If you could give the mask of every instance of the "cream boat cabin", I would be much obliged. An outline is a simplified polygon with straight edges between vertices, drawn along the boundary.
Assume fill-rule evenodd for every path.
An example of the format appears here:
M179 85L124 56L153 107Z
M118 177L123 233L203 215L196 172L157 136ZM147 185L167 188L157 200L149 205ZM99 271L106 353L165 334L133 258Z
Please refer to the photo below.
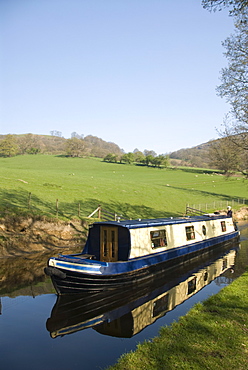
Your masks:
M82 253L77 255L61 255L56 258L50 258L45 272L50 275L58 294L69 293L78 293L91 290L96 291L114 289L134 283L142 283L154 277L154 273L161 272L170 267L217 248L228 246L239 238L239 233L236 229L231 218L226 216L209 214L199 216L155 219L100 222L95 223L91 226L86 244Z
M184 223L173 223L173 219L171 219L171 224L161 226L133 229L130 230L131 242L131 252L129 258L134 258L174 248L178 248L179 246L192 244L194 242L199 242L233 232L234 228L232 218L219 219L215 219L214 216L208 216L208 219L196 222L185 222L185 218L183 218Z

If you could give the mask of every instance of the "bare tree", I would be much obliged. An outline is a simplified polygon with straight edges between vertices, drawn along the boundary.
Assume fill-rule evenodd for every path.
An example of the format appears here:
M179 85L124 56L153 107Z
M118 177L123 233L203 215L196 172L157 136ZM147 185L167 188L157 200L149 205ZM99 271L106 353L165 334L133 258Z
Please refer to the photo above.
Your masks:
M29 134L25 134L23 135L17 136L17 142L19 146L20 154L26 154L24 153L33 154L37 154L41 149L38 135L34 135L30 133Z
M248 146L248 0L202 0L203 7L212 10L220 10L224 7L231 7L230 15L234 16L235 32L223 42L226 57L229 65L221 70L221 83L217 88L217 94L224 99L230 104L231 108L224 121L223 128L219 132L222 139L213 143L210 148L209 154L213 165L227 173L229 170L238 170L246 175L248 166L247 160Z
M222 84L217 88L217 92L220 96L225 98L232 108L231 113L238 123L238 131L247 130L248 126L248 8L236 19L235 26L236 32L225 40L223 44L226 50L224 54L228 61L228 67L222 69L221 74L221 78Z
M248 1L246 0L202 0L202 2L203 8L213 11L221 10L224 8L230 8L230 15L236 15L241 12L244 8L248 6Z
M50 130L50 135L53 136L62 137L62 132L55 130L51 131Z
M214 141L210 144L209 150L209 154L210 164L214 167L220 170L224 171L225 175L233 171L237 171L239 166L240 160L240 158L239 151L235 150L235 148L230 141L229 137L224 137L224 138Z
M80 135L76 132L72 132L71 134L71 138L75 138L82 139L84 138L84 135L82 134Z

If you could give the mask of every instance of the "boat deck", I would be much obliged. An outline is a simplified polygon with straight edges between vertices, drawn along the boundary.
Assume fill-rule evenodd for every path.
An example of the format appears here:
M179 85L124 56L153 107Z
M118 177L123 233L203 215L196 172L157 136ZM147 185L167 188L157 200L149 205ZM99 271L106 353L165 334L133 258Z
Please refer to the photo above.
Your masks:
M123 221L106 221L96 222L95 224L105 225L120 226L125 227L129 229L139 228L143 228L157 226L188 223L191 222L208 221L211 219L220 219L227 218L227 216L218 214L203 214L205 215L196 216L192 216L172 217L168 218L148 219L125 220Z

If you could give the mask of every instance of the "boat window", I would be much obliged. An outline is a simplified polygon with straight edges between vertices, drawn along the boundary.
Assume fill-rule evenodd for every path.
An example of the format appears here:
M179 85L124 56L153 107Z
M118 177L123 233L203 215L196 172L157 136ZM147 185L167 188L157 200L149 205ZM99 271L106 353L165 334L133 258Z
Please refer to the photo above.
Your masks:
M205 237L206 235L206 227L204 224L202 227L202 233Z
M221 221L221 226L222 232L225 232L226 230L226 225L225 221Z
M168 246L167 245L166 230L155 230L150 232L151 244L152 242L152 248L156 248Z
M208 277L208 274L207 270L204 274L204 281L207 281Z
M222 270L225 270L227 267L228 263L227 262L227 258L224 258L223 261Z
M157 317L159 315L163 314L168 311L169 307L169 294L166 294L166 295L156 300L153 304L153 312L152 317Z
M188 295L192 293L196 290L196 277L193 278L193 279L188 282Z
M194 226L190 226L186 227L186 238L187 240L191 240L195 239L195 235Z

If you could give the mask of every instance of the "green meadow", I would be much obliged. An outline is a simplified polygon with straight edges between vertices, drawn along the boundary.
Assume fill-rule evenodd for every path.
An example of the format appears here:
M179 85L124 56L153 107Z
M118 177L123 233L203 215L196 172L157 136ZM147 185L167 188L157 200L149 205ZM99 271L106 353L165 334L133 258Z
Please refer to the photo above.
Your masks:
M183 168L160 168L104 162L100 159L94 158L70 158L47 155L27 155L8 158L0 158L0 211L2 215L6 211L15 213L24 212L32 212L53 217L57 215L62 218L68 219L79 216L86 217L100 205L106 210L120 214L125 218L147 218L172 216L184 214L187 203L198 208L198 205L216 203L216 208L223 208L237 198L241 199L241 203L236 203L235 207L241 206L248 196L248 181L240 177L231 177L227 178L210 170Z

